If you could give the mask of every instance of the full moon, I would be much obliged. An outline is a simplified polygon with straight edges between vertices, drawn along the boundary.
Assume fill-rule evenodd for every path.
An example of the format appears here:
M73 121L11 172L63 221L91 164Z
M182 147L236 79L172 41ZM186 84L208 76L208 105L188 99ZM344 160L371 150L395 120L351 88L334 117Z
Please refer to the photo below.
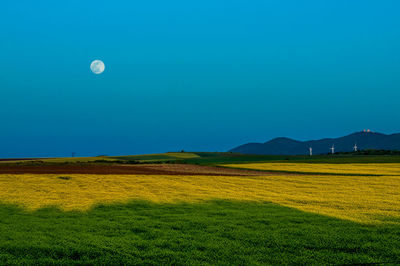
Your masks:
M90 64L90 68L93 73L97 74L101 74L105 69L105 64L100 60L95 60Z

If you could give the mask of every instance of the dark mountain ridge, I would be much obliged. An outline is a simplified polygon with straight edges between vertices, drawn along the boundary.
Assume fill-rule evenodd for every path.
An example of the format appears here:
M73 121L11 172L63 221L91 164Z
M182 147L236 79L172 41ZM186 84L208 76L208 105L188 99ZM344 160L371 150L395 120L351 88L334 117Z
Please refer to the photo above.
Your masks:
M264 143L248 143L237 147L230 150L230 152L235 152L247 154L274 155L300 155L309 154L309 148L312 147L313 154L325 154L331 152L331 147L334 147L334 152L345 152L354 151L354 147L356 144L358 150L372 149L383 150L400 150L400 134L390 134L390 135L374 132L363 131L359 132L356 132L349 135L337 138L326 138L318 140L303 141L299 141L284 137L275 138Z

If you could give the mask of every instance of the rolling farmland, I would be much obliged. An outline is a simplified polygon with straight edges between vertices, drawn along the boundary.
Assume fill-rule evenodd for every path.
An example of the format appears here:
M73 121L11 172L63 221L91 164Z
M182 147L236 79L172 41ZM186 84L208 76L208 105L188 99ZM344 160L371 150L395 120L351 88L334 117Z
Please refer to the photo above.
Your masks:
M135 156L135 164L123 164L121 160L132 161L134 156L108 159L64 162L60 161L4 163L0 164L0 264L40 263L76 264L89 263L113 264L117 263L136 264L228 264L325 263L333 264L386 262L395 263L400 255L400 179L397 163L331 163L294 160L289 163L276 160L267 161L265 157L254 163L254 157L243 156L243 163L225 164L228 157L237 159L238 155L220 154L178 154ZM202 165L193 165L189 161L203 159ZM177 161L164 164L153 160L172 160Z

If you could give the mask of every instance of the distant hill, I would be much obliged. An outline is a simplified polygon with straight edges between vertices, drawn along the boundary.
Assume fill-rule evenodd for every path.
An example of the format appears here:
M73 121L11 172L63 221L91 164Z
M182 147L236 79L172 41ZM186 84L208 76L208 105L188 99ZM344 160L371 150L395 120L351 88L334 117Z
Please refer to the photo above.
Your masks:
M300 155L309 154L309 147L312 147L313 154L325 154L330 152L330 149L334 144L335 152L347 152L352 151L355 144L356 144L359 150L371 149L382 150L400 150L400 134L393 134L389 135L373 132L363 132L357 132L343 137L335 138L327 138L318 140L304 141L299 141L284 137L276 138L264 143L248 143L237 147L230 150L230 152L234 152L248 154L273 155Z

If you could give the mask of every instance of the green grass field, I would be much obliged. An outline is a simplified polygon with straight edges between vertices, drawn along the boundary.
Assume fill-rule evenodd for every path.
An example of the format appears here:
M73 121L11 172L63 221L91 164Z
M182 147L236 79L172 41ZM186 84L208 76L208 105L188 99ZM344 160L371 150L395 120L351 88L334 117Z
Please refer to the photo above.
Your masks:
M105 265L118 264L195 264L199 265L234 264L239 265L274 264L315 264L400 263L400 227L391 225L365 225L308 213L269 203L257 203L226 201L213 201L195 204L158 204L146 202L132 202L127 204L99 206L87 212L65 212L52 208L41 209L33 212L28 212L13 206L0 205L0 264L101 264Z
M298 155L294 156L276 155L249 155L236 153L222 152L192 152L188 153L183 153L179 156L180 153L169 153L150 155L123 156L111 157L110 158L118 160L137 160L141 162L159 162L182 163L205 165L216 165L234 163L266 162L287 162L310 163L335 163L339 164L348 163L400 163L400 156L396 155L389 156L381 155L332 155L316 155L311 157L309 156Z

